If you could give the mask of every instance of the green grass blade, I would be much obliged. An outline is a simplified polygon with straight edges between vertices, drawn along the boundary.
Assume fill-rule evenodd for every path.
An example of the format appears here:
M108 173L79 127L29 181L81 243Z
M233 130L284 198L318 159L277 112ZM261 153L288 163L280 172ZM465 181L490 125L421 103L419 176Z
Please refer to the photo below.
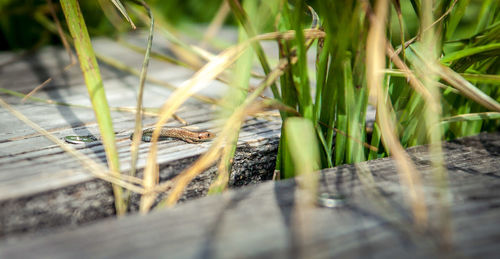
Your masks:
M304 177L301 180L301 184L313 194L317 191L317 177L316 170L320 169L320 164L318 146L314 127L311 121L304 118L293 117L286 119L284 127L288 145L287 147L295 168L295 175Z
M453 52L448 55L444 56L441 60L441 62L446 63L457 60L475 55L484 54L482 55L488 56L484 58L487 58L500 55L500 43L493 43L491 44L483 45L476 47L468 48L458 51Z
M496 85L500 85L500 75L482 74L463 73L459 73L460 76L469 81L477 83L483 83ZM406 78L406 73L400 70L394 69L386 69L385 72L388 75L395 77ZM397 88L400 88L398 89L404 88L403 86ZM396 96L401 96L400 94L396 94Z
M245 29L246 33L247 33L249 38L251 38L257 35L255 30L252 25L246 13L240 4L238 0L226 0L230 6L233 13L237 19ZM266 56L259 42L252 42L252 46L257 56L266 75L270 73L271 69ZM275 98L279 100L281 99L277 86L273 83L271 87L272 92Z
M249 86L250 78L254 56L251 50L247 49L237 61L234 72L234 76L231 80L231 84L234 86L228 90L222 102L224 107L229 107L229 109L222 110L219 115L222 119L226 119L231 116L230 112L234 112L244 102L247 95L247 90ZM235 127L231 135L231 138L226 138L228 141L223 149L222 155L218 167L218 174L216 180L211 185L208 192L210 194L215 194L226 190L229 181L233 157L236 150L240 128L241 127ZM257 4L253 1L246 1L244 4L245 9L248 10L249 17L255 19L258 17L257 10ZM238 29L240 43L244 42L248 40L247 35L241 25Z
M478 33L482 31L487 27L488 23L492 21L493 20L495 15L495 11L497 10L499 4L499 0L483 0L482 7L481 5L481 10L478 16L478 21L475 32Z
M420 10L421 6L420 4L420 0L410 0L412 7L415 12L415 13L419 18L420 16Z
M316 67L316 92L314 108L314 115L313 120L316 124L321 116L321 104L323 92L326 84L328 64L329 58L329 51L330 44L324 44L324 40L319 39L317 48Z
M371 146L375 147L379 150L378 151L370 150L368 157L368 161L369 160L375 159L380 157L384 154L381 150L381 133L380 128L376 122L375 122L373 126L373 128L371 136Z
M347 56L343 63L345 96L347 111L347 133L348 137L346 145L346 162L349 163L360 162L365 160L365 154L363 144L365 140L365 128L366 114L367 100L366 87L356 87L354 83L354 75L351 67L351 57Z
M446 124L455 122L470 121L496 120L500 118L500 113L498 112L482 112L484 113L479 113L463 114L455 116L444 118L442 119L441 124Z
M111 0L111 1L124 17L130 24L131 25L134 30L136 27L132 20L129 16L125 8L120 1L121 0Z
M135 176L138 157L139 151L139 146L141 142L142 134L143 105L143 97L148 68L149 62L153 39L154 29L154 18L150 8L144 1L138 1L146 10L150 18L150 23L147 42L147 45L141 70L136 108L135 119L135 124L131 147L131 167L128 175ZM127 200L129 199L129 192L127 192L125 196L126 196Z
M441 68L438 72L440 76L458 90L463 93L464 96L476 102L484 107L489 110L494 111L500 111L500 104L492 98L473 85L462 77L457 73L451 69L445 66L441 66Z
M299 106L299 111L302 115L304 117L312 120L313 116L313 107L310 89L309 79L308 75L307 58L307 49L302 26L303 21L304 17L304 12L305 8L304 1L300 0L296 0L295 4L293 24L293 28L296 32L295 43L298 61L292 68L294 71L294 79L296 80L295 84L297 87Z
M470 1L471 0L462 0L458 1L448 18L445 34L445 39L451 39L460 21L464 15L467 7L469 5ZM452 4L451 2L450 5Z
M113 126L109 108L105 93L104 87L99 69L83 17L77 0L62 0L61 4L68 26L74 42L74 46L76 50L87 88L99 127L103 144L104 145L109 168L113 174L120 175L120 169L118 153L116 147ZM117 214L122 215L126 210L125 203L122 196L123 189L117 185L113 185L115 197L115 203Z

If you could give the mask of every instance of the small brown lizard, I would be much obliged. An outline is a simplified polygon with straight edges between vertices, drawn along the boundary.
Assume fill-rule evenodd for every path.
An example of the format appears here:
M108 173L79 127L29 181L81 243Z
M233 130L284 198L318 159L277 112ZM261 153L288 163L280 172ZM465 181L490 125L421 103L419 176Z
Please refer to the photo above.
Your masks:
M158 140L164 140L170 138L176 138L184 141L190 143L196 143L201 142L208 141L214 138L215 134L208 131L194 131L183 128L173 127L162 127L160 133ZM151 128L143 130L143 134L141 139L146 142L151 142L154 128ZM131 134L130 139L133 139L133 134Z

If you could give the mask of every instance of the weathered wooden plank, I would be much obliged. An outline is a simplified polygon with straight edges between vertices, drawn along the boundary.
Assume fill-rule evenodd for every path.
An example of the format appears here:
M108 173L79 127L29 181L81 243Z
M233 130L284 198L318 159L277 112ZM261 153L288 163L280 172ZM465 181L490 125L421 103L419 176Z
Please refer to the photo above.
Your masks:
M31 232L50 227L62 226L65 222L75 224L93 220L97 217L86 217L80 221L74 218L75 213L85 214L90 213L103 217L112 215L112 197L109 186L101 183L100 180L92 180L92 176L83 170L78 162L66 154L61 152L57 146L37 152L29 152L23 155L29 157L16 160L7 158L2 166L2 182L0 189L4 199L0 204L0 218L2 219L0 231L3 235L27 231ZM236 156L233 171L234 180L231 185L242 185L259 180L270 179L273 168L274 155L277 145L278 125L272 129L264 128L265 131L243 132L240 147ZM207 150L209 143L198 145L183 144L178 141L168 141L160 144L160 150L158 155L161 168L161 180L169 179L191 164L197 156ZM215 168L211 168L195 180L192 186L188 188L185 197L199 197L205 193L211 180L215 175ZM105 155L101 145L88 148L83 146L81 150L95 160L104 159ZM118 145L124 165L122 170L127 170L129 158L129 139ZM141 144L140 167L144 166L149 144ZM83 203L100 204L96 207L79 206ZM266 144L261 146L252 145L252 141L257 143ZM37 204L31 208L27 203ZM253 170L251 176L247 170ZM262 170L254 170L256 166ZM40 213L41 209L47 213ZM249 157L248 153L255 155Z
M34 232L55 227L79 224L114 214L111 190L109 185L92 177L76 160L3 109L0 109L0 236ZM52 75L53 81L34 96L41 98L81 105L90 105L86 88L83 83L78 64L63 74L62 69L70 62L62 49L48 47L39 52L0 68L0 87L26 93ZM270 121L261 119L249 119L242 130L230 186L238 186L270 178L273 170L274 156L280 131L280 120L276 117ZM0 96L32 120L62 140L67 135L99 134L92 109L52 105L31 102L21 103L18 97L0 94ZM191 164L197 157L208 149L210 142L195 145L176 140L160 142L158 156L161 172L161 180L169 179ZM114 107L134 107L136 102L138 78L101 64L102 73L109 103ZM190 100L177 111L179 116L188 122L191 127L211 130L217 133L217 122L215 118L216 107L196 100ZM117 145L123 171L128 170L130 161L130 142L129 137L134 125L133 113L111 112L118 139ZM99 39L93 42L97 52L114 58L136 69L140 69L143 56L105 39ZM161 79L174 85L178 85L194 73L188 69L152 60L149 71L149 77ZM143 103L147 107L160 107L172 91L163 87L147 83ZM205 194L209 183L215 175L215 168L210 168L189 187L182 199L198 197ZM96 143L87 145L73 145L76 149L105 166L105 154L102 145ZM221 96L227 87L217 82L211 82L205 95L213 97ZM140 147L138 167L144 167L150 144L144 142ZM165 51L166 41L155 37L156 49ZM127 39L141 44L146 37L140 34L131 36ZM0 53L2 62L13 57L11 53ZM152 125L156 120L151 117L146 117L143 125ZM168 126L180 126L179 122L171 121ZM246 169L253 170L250 174Z
M452 233L451 246L444 250L437 230L423 232L415 231L404 197L406 191L400 187L395 165L391 159L387 158L361 163L357 165L346 165L321 171L320 191L345 195L346 205L332 209L314 206L302 207L300 202L305 193L297 185L296 181L267 182L230 191L222 195L207 197L179 205L173 208L154 212L146 216L134 215L119 219L110 219L77 229L25 240L21 242L4 242L0 244L0 257L7 258L185 258L240 258L253 257L282 258L299 257L303 258L362 257L379 258L466 257L497 258L500 251L497 244L500 236L500 168L500 133L483 133L478 136L445 143L446 161L449 174L449 195L450 216L448 220ZM434 175L424 146L408 150L424 178L425 195L430 209L430 226L437 227L440 218L436 196L439 190L432 180ZM366 184L366 178L362 175L363 168L370 170L374 180L373 184ZM377 198L373 195L375 190L381 197Z

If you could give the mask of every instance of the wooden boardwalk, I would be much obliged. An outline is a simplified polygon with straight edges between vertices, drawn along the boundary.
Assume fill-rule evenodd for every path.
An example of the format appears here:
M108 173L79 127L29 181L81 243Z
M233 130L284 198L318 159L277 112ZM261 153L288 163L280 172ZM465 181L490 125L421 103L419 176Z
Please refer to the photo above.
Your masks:
M0 258L246 258L250 257L269 258L443 258L498 258L500 230L500 133L491 133L463 139L445 144L447 167L449 171L449 215L447 219L451 232L451 246L444 245L438 230L440 220L439 203L436 199L439 189L434 183L428 154L424 147L410 148L410 153L424 177L424 188L430 213L431 230L422 232L412 229L413 221L403 197L405 190L400 187L397 172L391 159L382 159L325 170L321 171L321 191L345 196L345 205L333 209L315 206L301 206L300 198L305 192L298 188L294 180L264 183L230 191L225 194L198 199L169 209L154 212L145 216L133 215L118 219L111 219L70 231L66 231L9 244L0 244ZM373 178L372 182L365 171L369 170Z

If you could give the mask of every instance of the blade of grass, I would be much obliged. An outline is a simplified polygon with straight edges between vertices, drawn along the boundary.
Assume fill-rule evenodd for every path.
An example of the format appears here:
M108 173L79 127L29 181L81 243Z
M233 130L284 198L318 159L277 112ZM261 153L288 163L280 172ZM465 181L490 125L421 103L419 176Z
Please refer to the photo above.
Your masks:
M437 187L438 195L436 196L439 205L436 210L438 213L437 225L439 236L439 241L442 246L451 250L452 234L452 227L450 205L450 195L448 183L448 174L445 166L444 155L442 144L443 137L440 128L434 126L440 124L442 109L440 104L441 94L437 85L439 77L435 72L434 67L438 66L437 60L441 50L440 44L442 35L434 31L434 26L430 29L422 34L421 42L423 51L423 67L428 69L417 70L418 76L431 94L432 99L426 99L423 109L424 127L427 134L425 137L427 143L429 143L429 151L431 158L433 182ZM428 27L431 23L433 19L433 4L429 1L425 1L422 6L422 19L421 23L424 27ZM460 1L458 10L463 7L460 5L467 1ZM440 30L439 25L435 30Z
M344 80L345 95L347 110L347 134L349 137L346 141L346 156L345 158L347 163L351 163L360 162L365 160L365 154L363 146L365 133L365 125L367 101L366 88L364 87L356 88L353 81L353 74L351 68L351 58L347 57L343 62Z
M249 38L254 38L257 34L251 23L248 18L246 13L240 4L238 0L226 0L230 7L234 15L244 28L247 33ZM257 55L265 74L269 74L271 70L265 54L259 42L255 41L257 42L252 42L252 46ZM276 84L271 85L271 89L275 98L281 99L281 97Z
M458 1L456 7L455 5L454 7L455 3L452 3L453 9L453 10L448 18L448 20L446 23L445 39L451 39L460 21L464 15L467 7L469 5L470 1L471 0L461 0L463 1Z
M275 174L277 175L277 179L293 177L293 166L291 162L290 154L286 150L286 136L284 133L284 128L282 127L279 142L275 170ZM296 87L293 78L293 74L291 69L287 68L284 72L283 76L280 77L280 89L282 102L286 105L295 109L298 101ZM275 31L282 31L291 28L291 24L288 8L288 4L284 1L279 1L279 5L278 7L279 11L275 21ZM286 59L288 63L292 62L290 53L292 52L292 47L290 42L283 39L278 39L279 59ZM293 116L293 113L284 112L280 111L282 121L286 120L289 116Z
M144 88L147 76L147 73L149 62L153 39L154 27L154 18L150 8L143 0L137 2L142 5L148 14L150 18L149 34L148 35L146 51L144 58L140 75L140 79L138 93L136 108L135 121L134 134L133 132L132 143L130 148L131 154L131 166L129 172L130 176L136 176L136 169L139 152L139 147L142 137L143 99ZM130 197L130 193L126 192L125 194L125 198L127 202L126 207Z
M343 77L345 76L342 67L339 67L338 72L340 77L338 80L339 84L337 86L336 113L335 120L335 127L339 130L343 132L348 132L348 115L347 117L348 110L346 96L346 90L349 80L352 84L351 78ZM335 165L343 164L346 160L347 155L346 150L347 137L341 134L336 134L335 139L335 147L334 151L335 159Z
M291 227L294 234L299 240L310 240L313 236L310 226L314 223L306 212L308 208L312 208L316 203L318 195L318 182L319 174L315 171L320 168L320 160L313 122L308 118L291 117L284 122L284 126L287 142L288 152L291 156L296 176L295 181L297 183L299 195L295 198L291 219ZM304 253L299 257L307 257Z
M403 16L401 10L401 5L399 0L393 0L392 2L397 14L398 22L399 23L401 46L404 46L405 40L405 32ZM402 57L403 61L406 59L405 54L405 48L402 48Z
M125 26L123 22L122 14L120 12L112 2L108 0L96 0L107 19L112 25L116 30L121 31L123 30ZM126 25L126 26L128 30L128 25Z
M303 117L312 120L313 118L313 106L308 75L307 60L307 53L308 47L304 37L302 25L304 18L305 5L303 0L296 0L295 5L293 22L292 27L296 31L295 44L297 61L292 63L292 70L294 70L294 78L297 89L298 104L299 104L298 108ZM311 12L315 13L311 8Z
M120 1L121 0L111 0L111 1L124 17L130 24L134 30L136 27L132 20L129 16L125 8Z
M484 112L480 113L462 114L459 115L443 118L441 122L442 125L451 123L455 122L470 121L493 120L495 120L500 119L500 113L498 112Z
M298 180L300 188L305 190L309 197L307 197L310 203L314 203L318 187L318 175L315 171L320 169L319 151L317 150L318 145L313 124L308 118L290 117L284 122L285 133L287 137L287 142L288 146L296 172L295 173L296 176L301 176Z
M465 79L472 82L490 84L496 85L500 85L500 75L483 74L461 73L457 73ZM401 70L397 69L387 69L383 71L389 75L394 77L398 77L407 78L410 74L406 71ZM450 91L455 91L453 92L458 93L458 91L450 87L443 84L442 83L441 87Z
M500 111L500 104L492 98L483 92L466 80L461 76L457 73L451 69L443 65L441 65L436 71L439 76L449 83L458 90L466 97L476 102L484 107L489 110L494 111Z
M407 197L410 202L415 223L418 227L425 228L427 225L427 211L420 181L420 176L413 163L404 150L395 134L395 126L390 117L389 110L386 103L388 99L387 92L383 90L382 84L383 80L382 75L380 72L385 66L385 60L384 55L386 47L385 30L385 23L387 15L388 4L388 0L383 1L378 1L375 10L375 14L369 14L371 19L371 23L368 35L368 40L366 61L367 69L367 81L371 94L376 97L377 111L377 121L381 130L383 143L387 150L390 150L399 168L398 172L400 176L402 184L408 188L408 192Z
M381 133L380 128L377 123L374 123L373 128L371 135L371 146L378 148L375 150L371 149L369 153L367 161L368 160L376 159L382 156L378 154L382 152L379 152L381 148L379 146L381 142Z
M229 117L228 111L231 112L238 108L244 101L248 91L250 78L254 56L251 50L247 49L237 61L235 67L234 76L231 83L234 87L230 88L222 102L226 103L225 107L229 107L229 110L222 110L220 114L221 119ZM234 123L233 130L226 138L226 143L222 150L221 158L218 164L218 174L216 179L211 185L209 189L209 194L219 193L226 190L229 180L232 161L235 152L239 134L243 121L239 120L234 122L226 122L229 123ZM247 1L243 3L248 13L250 19L255 20L258 18L258 6L256 1ZM247 35L241 25L238 27L239 41L240 43L248 40Z
M482 6L481 5L481 10L478 16L478 20L475 32L476 32L476 34L484 30L487 26L488 22L494 18L495 14L495 10L498 8L499 2L495 0L484 0Z
M109 168L116 176L120 176L120 168L118 154L115 142L115 137L110 113L99 69L93 50L87 30L78 2L75 0L63 0L61 4L69 29L71 33L76 51L77 52L81 68L92 104L99 126L105 150ZM113 189L115 196L115 204L118 215L123 215L126 211L125 203L122 194L122 187L113 184Z
M492 44L483 45L475 47L468 48L450 53L451 54L445 55L442 59L441 57L441 62L446 63L450 62L464 58L476 55L481 54L487 55L489 57L496 56L500 55L500 43L490 43Z
M317 45L316 68L316 92L314 110L313 112L314 116L313 120L315 123L320 119L322 110L320 109L322 106L321 104L323 92L326 84L328 67L330 48L331 44L325 43L324 39L319 39Z

